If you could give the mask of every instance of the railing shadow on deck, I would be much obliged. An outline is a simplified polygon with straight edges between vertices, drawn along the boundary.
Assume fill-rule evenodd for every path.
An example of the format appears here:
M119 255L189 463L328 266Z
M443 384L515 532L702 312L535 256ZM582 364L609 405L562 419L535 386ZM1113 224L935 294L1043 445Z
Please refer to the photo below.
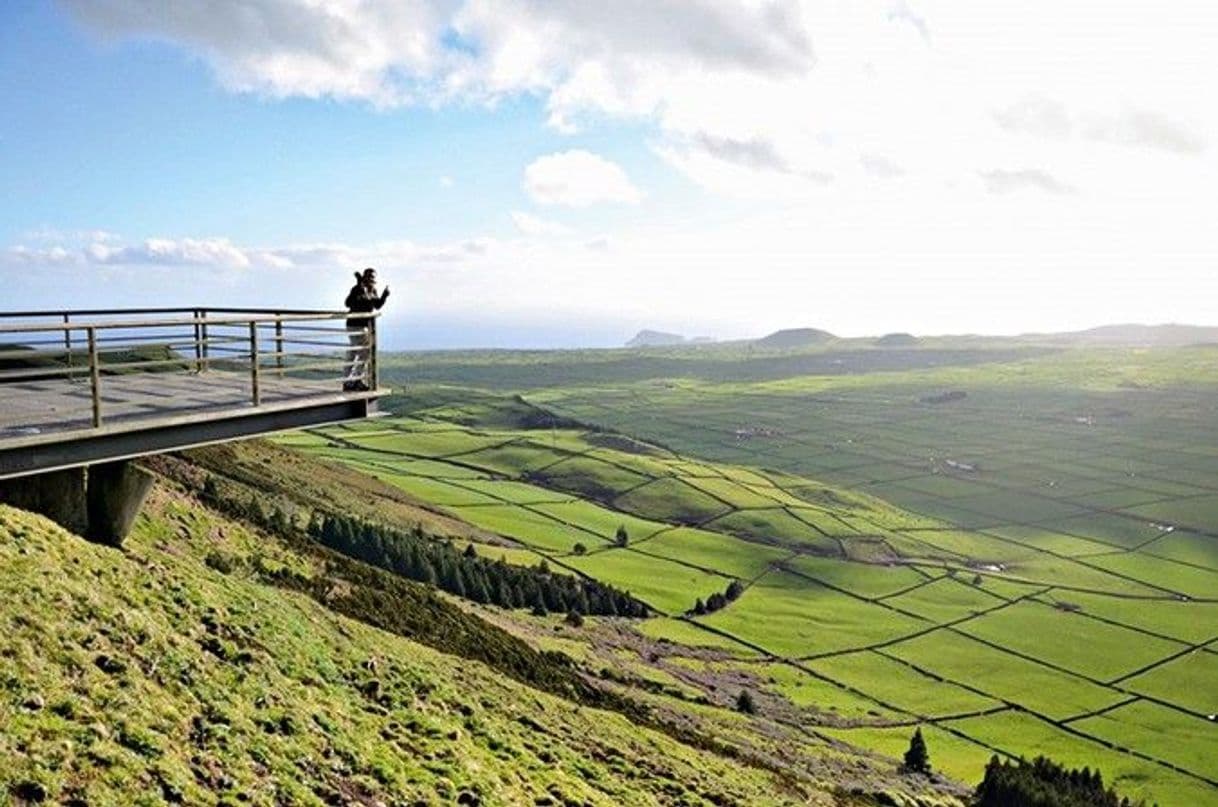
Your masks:
M201 410L255 408L318 396L373 393L378 389L376 315L333 311L230 308L145 308L141 309L0 312L0 440L66 430L101 430L114 423L169 416Z

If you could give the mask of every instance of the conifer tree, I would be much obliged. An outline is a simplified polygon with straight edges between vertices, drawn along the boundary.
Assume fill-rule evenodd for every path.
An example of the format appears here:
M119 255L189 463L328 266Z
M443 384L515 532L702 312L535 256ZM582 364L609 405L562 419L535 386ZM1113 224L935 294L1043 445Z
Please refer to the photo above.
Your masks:
M904 768L907 772L927 774L931 772L928 750L920 728L918 727L911 739L909 748L904 755Z
M629 541L629 536L625 525L619 525L615 534L615 542L617 546L626 547Z

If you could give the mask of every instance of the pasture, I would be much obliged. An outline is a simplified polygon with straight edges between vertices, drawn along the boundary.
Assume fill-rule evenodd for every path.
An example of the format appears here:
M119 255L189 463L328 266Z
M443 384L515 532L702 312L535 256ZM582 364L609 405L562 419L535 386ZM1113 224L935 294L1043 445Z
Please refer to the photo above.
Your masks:
M363 434L340 428L284 437L295 448L374 473L435 508L491 532L518 549L509 560L529 563L541 556L556 570L593 577L630 590L658 613L632 629L673 660L718 653L715 668L790 704L815 731L898 757L914 724L922 724L937 768L971 782L992 753L1015 756L1046 752L1069 764L1098 766L1122 792L1167 804L1218 802L1218 727L1213 682L1218 666L1218 452L1204 437L1218 432L1218 350L1197 350L990 353L954 363L943 351L929 351L910 366L810 375L778 372L782 362L730 367L748 357L703 357L700 370L677 381L654 383L671 359L631 367L623 355L559 382L554 362L542 356L423 358L420 377L493 389L513 385L558 428L528 428L510 413L522 404L481 391L422 388L391 404L400 415ZM712 614L685 613L734 579L745 593Z

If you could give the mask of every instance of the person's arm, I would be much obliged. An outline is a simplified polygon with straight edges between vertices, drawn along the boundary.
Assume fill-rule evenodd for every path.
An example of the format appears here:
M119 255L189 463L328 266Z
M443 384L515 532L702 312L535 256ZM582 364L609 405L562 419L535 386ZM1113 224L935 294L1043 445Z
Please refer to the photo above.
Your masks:
M390 294L390 290L387 286L382 292L379 299L376 303L376 308L379 310L385 304Z
M354 310L356 306L358 295L361 287L357 283L349 292L345 300L344 304L349 311Z

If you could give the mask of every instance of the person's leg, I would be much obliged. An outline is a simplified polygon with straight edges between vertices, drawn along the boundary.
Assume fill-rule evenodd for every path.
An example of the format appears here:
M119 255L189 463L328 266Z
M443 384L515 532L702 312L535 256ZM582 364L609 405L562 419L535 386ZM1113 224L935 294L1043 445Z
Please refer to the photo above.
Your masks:
M344 381L349 382L358 380L363 360L363 349L366 340L363 328L348 328L349 348L346 355L346 362L344 368Z

